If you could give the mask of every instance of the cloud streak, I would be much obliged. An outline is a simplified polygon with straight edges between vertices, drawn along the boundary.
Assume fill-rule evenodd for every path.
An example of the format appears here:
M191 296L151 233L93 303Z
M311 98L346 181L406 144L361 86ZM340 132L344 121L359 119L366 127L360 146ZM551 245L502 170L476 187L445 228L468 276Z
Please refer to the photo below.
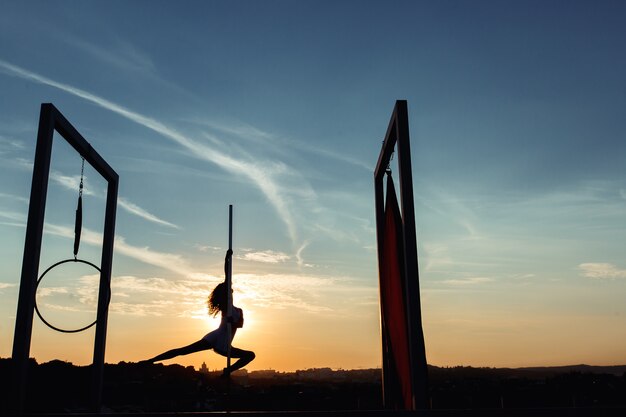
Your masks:
M315 146L302 142L291 139L278 138L274 135L252 126L246 124L230 125L225 125L220 123L194 120L193 122L210 127L211 128L243 139L265 144L269 141L277 145L277 149L282 149L286 145L294 149L326 158L335 160L359 167L370 172L375 168L372 165L335 151L321 148L316 144Z
M164 220L135 204L123 197L119 197L117 202L118 206L130 213L150 222L176 229L181 229L178 225ZM57 184L70 191L76 191L77 196L80 182L80 175L67 176L57 171L51 171L49 175L50 181ZM92 196L99 198L104 198L104 194L94 192L87 184L83 189L83 195ZM29 202L27 198L20 197L2 193L0 193L0 197L12 197L20 201ZM19 165L32 170L32 162L22 160ZM88 182L88 177L86 175L83 180L85 184Z
M177 229L180 229L180 227L172 223L162 219L126 199L127 198L119 197L117 201L119 207L123 208L124 210L145 220L165 226ZM54 171L50 173L50 179L54 182L69 190L78 190L80 182L80 176L68 176ZM94 193L89 187L85 186L83 190L83 195L88 195L95 196L99 198L103 198L103 195ZM87 178L85 177L83 182L87 183Z
M0 193L0 198L4 198L22 203L28 203L29 201L29 199L21 196L13 195L15 194Z
M3 218L8 219L14 222L20 223L25 225L25 223L26 217L21 213L9 211L0 211L0 218Z
M49 176L50 180L67 189L70 190L76 191L76 195L78 196L78 191L80 183L80 175L68 176L56 171L52 171ZM84 185L83 191L83 195L87 195L94 196L96 195L90 188ZM85 184L87 182L86 177L83 180Z
M293 309L315 315L342 314L341 307L327 304L328 298L325 294L339 292L355 295L362 301L376 298L376 287L355 287L350 280L317 276L302 276L287 274L237 274L232 278L235 283L237 303L248 308L260 307L264 309L283 310ZM206 319L207 315L205 300L210 290L221 281L220 277L203 274L194 274L193 276L177 280L165 279L158 277L141 278L129 275L113 276L111 284L113 296L110 308L110 312L124 315L145 316L173 316ZM43 305L58 310L86 311L97 304L98 275L92 274L81 277L74 287L45 288L39 296L46 299ZM75 295L71 307L67 298Z
M310 242L309 241L305 241L298 249L296 253L296 257L298 266L300 267L305 266L310 266L306 264L305 265L302 255L303 251L307 248Z
M114 244L116 252L140 261L144 263L162 268L184 276L191 275L194 273L186 260L181 255L163 252L155 251L147 247L139 247L133 246L127 243L124 237L116 235ZM101 245L103 238L101 233L98 233L86 228L82 228L81 241L92 245ZM73 239L74 235L74 229L69 227L47 224L45 230L49 233L59 236Z
M257 262L275 264L279 263L284 262L290 259L290 256L284 253L270 250L265 251L250 252L238 257L238 259Z
M0 282L0 293L2 293L4 289L12 288L17 286L17 284L10 283L6 283Z
M64 36L63 39L70 45L84 52L105 63L124 70L129 70L141 73L153 73L155 69L154 64L150 58L144 54L140 53L133 45L127 42L119 40L116 44L113 53L111 47L104 48L79 38L74 37Z
M609 263L581 263L578 267L584 277L595 279L622 279L626 278L626 269L620 269L613 264Z
M147 247L139 247L128 244L123 236L115 235L114 250L118 253L140 261L147 264L159 267L184 276L191 276L196 273L189 265L186 259L177 254L155 251ZM46 223L44 231L53 235L70 239L74 239L74 227L69 227ZM81 235L81 242L91 245L100 246L103 240L103 235L87 228L83 228ZM0 218L6 218L14 222L16 226L25 227L26 216L21 213L0 211Z
M288 233L293 243L297 241L297 230L295 221L287 201L283 196L279 186L274 180L268 169L255 163L239 160L193 140L170 127L154 119L128 109L118 104L86 91L67 84L61 83L9 63L0 59L0 66L7 74L55 88L90 102L147 128L173 141L188 150L193 155L199 158L213 163L225 170L234 174L245 176L259 188L273 206L288 229Z
M493 278L483 277L470 277L472 278L458 279L452 279L441 281L445 284L455 286L469 286L493 282Z
M5 155L11 154L17 151L23 150L24 146L22 142L17 140L12 140L0 135L0 156Z
M171 228L180 229L180 227L170 222L163 220L144 209L131 202L124 198L118 198L118 205L127 211L131 213L148 221L169 227Z

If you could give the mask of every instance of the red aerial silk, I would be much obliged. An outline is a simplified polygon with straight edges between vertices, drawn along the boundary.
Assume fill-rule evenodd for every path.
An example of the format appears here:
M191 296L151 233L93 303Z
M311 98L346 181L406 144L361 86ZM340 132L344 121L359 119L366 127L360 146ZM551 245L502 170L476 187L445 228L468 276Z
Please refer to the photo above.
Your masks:
M404 269L404 250L402 236L402 220L392 178L388 175L387 185L381 273L380 280L383 316L383 330L386 334L388 352L392 357L390 361L392 374L399 391L394 397L401 397L401 404L397 404L396 408L413 410L408 330L406 308Z

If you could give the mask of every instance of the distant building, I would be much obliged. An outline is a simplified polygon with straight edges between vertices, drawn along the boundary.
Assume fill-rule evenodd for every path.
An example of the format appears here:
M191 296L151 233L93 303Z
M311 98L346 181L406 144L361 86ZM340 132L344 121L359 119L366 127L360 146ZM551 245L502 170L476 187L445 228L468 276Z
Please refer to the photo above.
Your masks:
M260 370L258 371L253 371L249 373L249 377L252 379L270 379L275 377L277 373L275 370Z
M209 371L207 367L205 362L203 362L199 370L199 372L207 374L209 373Z
M316 380L331 379L335 376L335 372L330 368L326 367L327 368L315 368L304 370L296 370L296 378L303 380Z

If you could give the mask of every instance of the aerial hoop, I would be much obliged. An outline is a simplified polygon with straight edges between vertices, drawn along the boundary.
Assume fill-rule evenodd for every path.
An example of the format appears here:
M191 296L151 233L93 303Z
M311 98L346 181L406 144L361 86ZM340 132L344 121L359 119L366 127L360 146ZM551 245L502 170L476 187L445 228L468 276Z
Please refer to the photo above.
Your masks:
M40 283L44 277L48 272L56 267L69 262L83 263L92 267L101 273L100 267L88 261L77 258L79 250L82 227L82 199L84 183L83 184L84 174L84 167L85 157L82 158L81 172L75 222L75 233L73 250L74 258L65 259L54 264L44 271L38 279L35 286L35 294L34 307L35 311L44 324L50 328L59 332L66 333L77 333L88 329L96 324L98 320L97 319L89 325L76 329L72 329L68 330L57 327L48 322L39 311L36 298L36 293ZM109 305L111 297L111 292L110 283L109 283L107 300L106 305Z
M59 332L66 333L76 333L81 332L90 328L97 323L97 319L92 322L92 323L80 328L76 329L64 329L57 327L53 325L45 319L38 308L36 297L35 298L34 307L36 313L43 323L50 328ZM40 283L47 273L56 267L69 262L82 263L91 266L99 272L101 272L100 268L96 265L88 261L76 258L70 258L58 262L54 264L44 271L38 279L36 283L35 290L35 294L40 284ZM109 304L111 297L111 291L109 287L108 292L107 306Z

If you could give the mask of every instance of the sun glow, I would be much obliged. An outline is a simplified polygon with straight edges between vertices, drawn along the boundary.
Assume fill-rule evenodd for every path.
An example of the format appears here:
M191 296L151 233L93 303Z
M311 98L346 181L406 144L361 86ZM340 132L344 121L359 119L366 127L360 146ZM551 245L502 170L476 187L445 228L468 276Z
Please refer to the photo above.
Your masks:
M245 296L240 297L240 302L234 299L233 305L243 310L244 318L244 327L251 328L256 324L254 309L249 308L246 301L255 296L248 291L247 291ZM220 324L222 315L219 313L215 316L210 315L205 307L202 315L199 314L194 317L201 319L202 325L206 328L208 332L218 328Z
M203 317L202 321L203 323L206 327L206 333L213 330L218 328L220 324L221 318L219 314L215 317L211 315L207 314Z

